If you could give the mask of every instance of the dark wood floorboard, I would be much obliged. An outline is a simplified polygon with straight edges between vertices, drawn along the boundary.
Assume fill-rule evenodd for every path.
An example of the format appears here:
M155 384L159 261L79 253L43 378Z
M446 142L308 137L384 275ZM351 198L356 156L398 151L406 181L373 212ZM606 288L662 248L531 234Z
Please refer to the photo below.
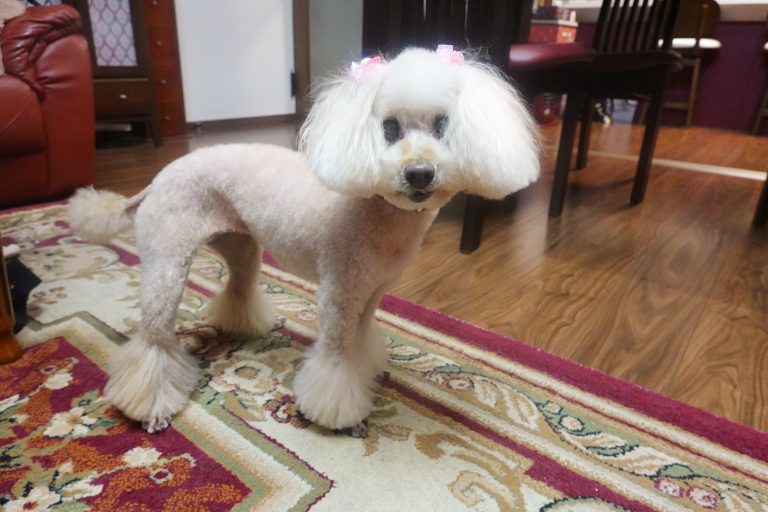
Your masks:
M768 430L768 230L752 228L751 220L762 182L690 171L663 165L654 165L645 203L631 208L628 203L635 163L608 155L637 155L642 134L636 126L594 127L591 147L600 154L591 156L586 170L571 173L564 214L558 219L548 219L547 210L558 127L543 128L543 175L539 182L493 209L487 221L482 244L473 255L458 253L463 203L459 197L444 209L427 235L419 257L392 289L391 293L546 350L763 431ZM291 146L295 141L295 126L287 122L268 126L204 127L201 133L167 140L162 148L146 145L97 151L96 185L127 194L138 192L167 163L196 147L225 142L268 142ZM712 129L662 127L656 158L763 171L768 170L768 139Z

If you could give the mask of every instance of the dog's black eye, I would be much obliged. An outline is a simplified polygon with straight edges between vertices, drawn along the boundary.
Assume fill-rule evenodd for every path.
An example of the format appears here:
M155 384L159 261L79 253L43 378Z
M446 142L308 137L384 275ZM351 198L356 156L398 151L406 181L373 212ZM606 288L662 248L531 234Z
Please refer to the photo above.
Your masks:
M442 138L448 123L448 117L444 115L439 115L434 119L433 126L434 133L436 134L437 138Z
M384 121L382 125L384 133L385 140L390 144L397 142L401 137L401 128L399 122L393 118L389 118Z

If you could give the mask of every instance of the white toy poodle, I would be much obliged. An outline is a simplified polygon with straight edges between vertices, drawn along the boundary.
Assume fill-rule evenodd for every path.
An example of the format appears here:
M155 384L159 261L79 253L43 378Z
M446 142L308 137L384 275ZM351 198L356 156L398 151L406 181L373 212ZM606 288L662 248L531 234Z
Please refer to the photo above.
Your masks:
M489 67L465 59L448 46L435 51L408 49L389 62L376 57L353 64L349 72L321 87L300 134L300 152L262 144L223 145L197 150L167 165L147 188L129 199L110 192L81 189L70 199L69 216L72 227L89 241L106 242L133 221L143 269L140 298L143 325L140 334L120 348L113 358L105 394L126 416L141 421L148 432L165 430L174 414L183 409L199 376L196 361L175 338L174 322L192 258L201 244L209 244L224 257L229 268L228 283L207 309L207 321L227 332L262 334L274 329L274 311L255 284L264 247L285 270L318 283L319 333L297 371L293 386L298 406L307 419L331 429L351 429L353 435L364 435L378 376L384 371L387 359L383 336L379 334L372 317L384 292L413 258L439 209L459 191L499 199L533 182L539 173L538 147L533 122L514 89Z

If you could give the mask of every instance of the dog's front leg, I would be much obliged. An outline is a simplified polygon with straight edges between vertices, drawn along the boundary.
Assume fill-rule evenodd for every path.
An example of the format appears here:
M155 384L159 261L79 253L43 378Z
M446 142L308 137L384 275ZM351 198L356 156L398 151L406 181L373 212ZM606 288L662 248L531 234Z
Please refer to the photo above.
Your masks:
M353 435L362 436L366 434L365 421L372 409L373 397L377 384L377 377L383 370L386 363L386 354L383 340L373 324L373 314L384 290L379 290L366 294L337 286L340 281L326 282L322 282L318 291L319 329L317 341L308 351L294 381L294 388L299 408L306 417L318 424L331 429L342 429L351 428Z

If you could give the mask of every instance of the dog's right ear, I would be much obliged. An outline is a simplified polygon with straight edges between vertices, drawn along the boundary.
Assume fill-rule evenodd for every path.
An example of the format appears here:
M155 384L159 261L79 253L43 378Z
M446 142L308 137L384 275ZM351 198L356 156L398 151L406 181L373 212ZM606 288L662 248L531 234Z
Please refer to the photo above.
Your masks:
M340 76L321 85L313 92L314 102L299 135L299 148L317 176L326 187L343 194L368 197L373 195L378 167L377 155L382 151L384 143L379 122L373 117L373 106L375 97L389 65L378 56L352 64L351 69Z

